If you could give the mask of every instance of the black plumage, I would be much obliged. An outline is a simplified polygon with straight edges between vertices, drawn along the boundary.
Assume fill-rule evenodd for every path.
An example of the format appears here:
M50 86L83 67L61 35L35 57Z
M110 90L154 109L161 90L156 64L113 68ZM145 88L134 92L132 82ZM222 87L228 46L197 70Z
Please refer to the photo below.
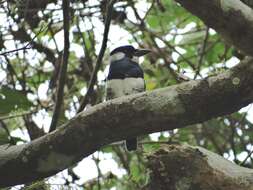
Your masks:
M118 60L113 62L110 64L109 73L107 79L107 80L116 79L124 79L128 77L129 79L130 77L137 78L143 78L144 75L142 70L138 63L133 62L129 57L125 57L121 60Z

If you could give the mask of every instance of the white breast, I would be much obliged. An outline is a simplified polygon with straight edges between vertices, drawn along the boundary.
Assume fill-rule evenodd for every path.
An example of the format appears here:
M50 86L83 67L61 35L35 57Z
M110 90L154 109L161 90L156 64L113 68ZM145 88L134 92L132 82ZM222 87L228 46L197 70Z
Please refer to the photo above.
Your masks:
M124 79L116 79L108 80L106 86L106 99L111 99L123 96L137 93L145 91L145 83L143 78L126 78Z

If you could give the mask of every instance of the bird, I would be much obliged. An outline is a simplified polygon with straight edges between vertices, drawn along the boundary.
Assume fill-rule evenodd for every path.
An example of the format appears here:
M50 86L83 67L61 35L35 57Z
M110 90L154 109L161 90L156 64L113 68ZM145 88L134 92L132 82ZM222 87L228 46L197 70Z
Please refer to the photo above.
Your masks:
M145 91L144 73L142 69L139 64L139 57L143 56L151 51L147 49L137 49L130 45L125 45L116 48L110 52L110 63L108 75L106 78L106 100L108 100L120 97ZM133 151L137 150L137 137L126 138L125 144L127 151Z

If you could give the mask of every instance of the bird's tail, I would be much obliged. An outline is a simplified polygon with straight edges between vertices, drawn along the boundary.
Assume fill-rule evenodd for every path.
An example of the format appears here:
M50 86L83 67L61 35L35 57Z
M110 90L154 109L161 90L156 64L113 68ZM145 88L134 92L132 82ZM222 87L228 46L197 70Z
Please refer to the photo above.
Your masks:
M133 151L137 150L137 138L135 137L133 138L126 139L125 144L128 151Z

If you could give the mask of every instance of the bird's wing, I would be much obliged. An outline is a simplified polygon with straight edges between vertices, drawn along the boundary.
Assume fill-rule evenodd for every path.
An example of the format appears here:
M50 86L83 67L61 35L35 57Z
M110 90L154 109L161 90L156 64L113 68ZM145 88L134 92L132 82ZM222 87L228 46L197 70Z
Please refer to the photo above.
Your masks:
M135 78L143 78L143 73L142 69L138 66L133 66L135 67L130 67L125 73L125 77L132 78L132 77Z

